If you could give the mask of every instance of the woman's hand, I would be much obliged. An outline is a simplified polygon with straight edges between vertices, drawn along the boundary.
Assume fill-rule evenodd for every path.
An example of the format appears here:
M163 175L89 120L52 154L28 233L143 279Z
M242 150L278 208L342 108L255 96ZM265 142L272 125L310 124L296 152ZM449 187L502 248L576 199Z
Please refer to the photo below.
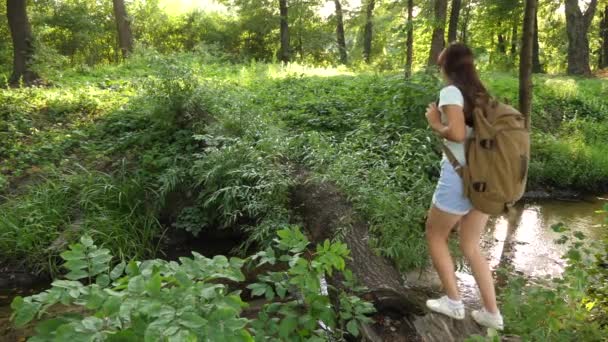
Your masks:
M430 103L428 107L425 115L427 119L429 125L432 129L437 130L438 130L440 126L443 126L441 122L440 115L441 115L437 106L435 103Z

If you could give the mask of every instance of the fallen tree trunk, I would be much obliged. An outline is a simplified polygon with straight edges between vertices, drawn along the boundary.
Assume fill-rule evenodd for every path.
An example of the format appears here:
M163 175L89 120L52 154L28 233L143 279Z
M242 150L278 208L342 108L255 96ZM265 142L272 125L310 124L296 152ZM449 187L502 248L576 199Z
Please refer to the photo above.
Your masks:
M372 301L379 313L401 314L411 324L419 340L443 342L452 341L463 341L472 334L485 335L484 330L473 321L469 314L464 321L456 321L442 315L429 313L425 307L425 302L428 297L427 291L408 287L396 267L386 259L376 254L369 246L369 231L367 223L358 215L343 194L332 183L313 181L308 172L300 172L297 177L297 183L292 193L292 204L301 217L305 228L312 242L321 242L340 233L351 252L351 259L346 263L360 284L368 289L365 298ZM331 285L338 286L336 279L328 279Z

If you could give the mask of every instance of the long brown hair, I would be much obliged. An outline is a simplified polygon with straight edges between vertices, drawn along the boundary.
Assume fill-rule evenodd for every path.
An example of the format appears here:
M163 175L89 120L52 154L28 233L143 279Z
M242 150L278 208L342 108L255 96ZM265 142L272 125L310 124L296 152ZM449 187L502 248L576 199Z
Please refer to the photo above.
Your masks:
M490 96L487 90L481 81L475 66L473 53L467 45L457 42L453 42L446 47L439 57L438 63L454 86L455 86L462 92L464 99L464 105L465 121L467 125L473 126L473 117L472 113L476 102L480 100L484 102L489 100Z

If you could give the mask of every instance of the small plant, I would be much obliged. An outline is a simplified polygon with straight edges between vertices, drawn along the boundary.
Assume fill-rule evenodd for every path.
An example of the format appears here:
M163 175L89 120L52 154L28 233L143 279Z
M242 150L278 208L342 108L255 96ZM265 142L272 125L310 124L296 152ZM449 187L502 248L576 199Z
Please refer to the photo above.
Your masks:
M210 259L193 252L193 258L180 258L179 262L159 260L121 262L110 268L111 257L109 250L95 246L91 238L85 235L67 251L61 254L68 272L65 280L55 280L49 290L27 298L17 297L12 303L14 325L21 327L36 319L41 319L51 315L51 308L59 306L80 308L36 324L36 335L30 341L239 341L295 341L312 340L323 341L328 334L341 337L346 333L357 335L360 324L370 321L367 315L373 312L372 305L351 294L339 292L340 311L333 310L328 294L322 290L321 279L336 272L343 272L348 252L344 244L326 242L318 246L310 259L305 256L309 242L297 228L287 228L279 231L275 244L276 250L270 248L247 259L216 257ZM259 276L260 282L248 285L254 297L264 296L268 302L262 308L256 320L242 317L243 310L247 305L234 285L246 280L241 268L246 264L254 264L258 267L267 264L285 263L288 270L281 272L269 272Z

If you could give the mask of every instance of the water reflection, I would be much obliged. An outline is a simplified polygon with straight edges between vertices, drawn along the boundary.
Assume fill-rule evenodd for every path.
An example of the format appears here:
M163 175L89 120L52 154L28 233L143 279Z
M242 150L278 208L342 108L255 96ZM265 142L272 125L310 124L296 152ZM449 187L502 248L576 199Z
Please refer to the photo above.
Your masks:
M522 205L517 209L515 221L509 225L509 219L503 216L495 220L492 228L493 232L492 236L495 242L488 250L491 266L496 267L508 261L516 270L527 276L538 277L547 275L556 276L563 272L564 262L560 257L567 251L567 246L554 243L561 234L554 232L551 228L554 224L563 223L573 231L580 231L591 240L600 239L606 235L606 231L602 228L603 216L596 213L607 202L599 198L594 198L587 201L574 202L556 201L547 201L540 203L531 203Z
M529 277L558 276L564 270L565 262L561 258L567 250L567 246L558 244L554 241L562 235L554 232L550 226L559 223L563 223L573 231L580 231L591 240L600 239L608 235L608 231L603 226L605 215L596 214L608 201L607 196L573 202L555 200L521 204L516 208L514 217L501 216L494 219L488 224L488 229L481 242L493 270L511 264L516 272ZM475 281L467 265L462 263L458 268L457 276L461 293L468 306L479 307L479 295ZM416 274L409 274L406 281L414 286L431 284L434 288L439 289L440 282L435 272L431 270Z

